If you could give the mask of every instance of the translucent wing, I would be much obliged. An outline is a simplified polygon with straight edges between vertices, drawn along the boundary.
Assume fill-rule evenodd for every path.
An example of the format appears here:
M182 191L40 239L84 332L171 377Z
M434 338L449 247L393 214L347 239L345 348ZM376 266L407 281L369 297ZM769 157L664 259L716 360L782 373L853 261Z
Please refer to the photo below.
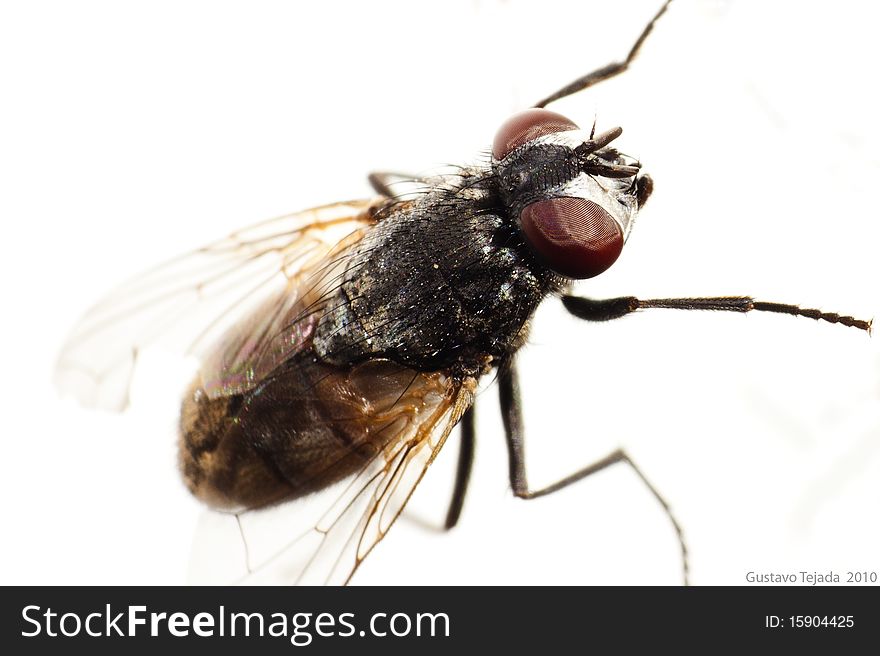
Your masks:
M439 373L417 373L400 377L407 381L397 393L397 401L374 422L382 425L380 448L355 475L326 491L290 504L289 521L285 523L273 517L270 530L277 534L281 532L294 538L271 553L256 556L251 549L248 574L242 579L242 583L346 584L359 565L386 534L402 511L429 466L441 449L452 429L472 402L476 382L473 378L460 382ZM265 518L260 510L239 515L243 536L257 530L253 525ZM306 520L308 509L317 506L319 513Z
M366 228L374 223L374 210L385 201L376 199L337 203L263 222L168 262L129 281L94 306L75 327L62 350L56 367L56 383L62 391L70 392L86 405L121 411L127 405L129 385L140 350L157 343L202 360L206 391L210 394L224 394L246 389L296 348L304 324L294 314L301 313L332 281L347 248L358 241ZM225 335L226 342L218 349L219 339ZM226 336L238 323L239 329Z

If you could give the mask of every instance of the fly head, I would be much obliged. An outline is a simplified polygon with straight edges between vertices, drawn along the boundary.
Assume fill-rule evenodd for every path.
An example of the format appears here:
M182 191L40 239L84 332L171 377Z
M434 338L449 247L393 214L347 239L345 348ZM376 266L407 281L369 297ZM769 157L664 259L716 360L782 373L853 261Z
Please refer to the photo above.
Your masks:
M500 197L509 215L518 221L529 247L550 270L569 278L580 279L594 277L609 268L619 257L637 212L651 194L652 180L641 171L640 163L608 145L623 132L618 127L596 135L582 130L565 116L543 109L532 109L515 115L503 124L497 133L493 144L492 161L493 173L498 181Z

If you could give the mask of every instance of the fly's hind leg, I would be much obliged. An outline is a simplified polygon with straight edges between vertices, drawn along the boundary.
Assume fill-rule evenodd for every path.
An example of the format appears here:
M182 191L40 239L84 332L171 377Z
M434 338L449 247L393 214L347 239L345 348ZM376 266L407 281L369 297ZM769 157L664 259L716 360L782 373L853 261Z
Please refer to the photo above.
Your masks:
M641 47L653 29L654 25L666 11L672 0L666 0L660 9L642 31L626 57L623 61L612 63L586 74L535 104L535 108L542 108L551 103L576 93L620 74L627 70L630 65L635 59Z
M474 406L472 405L465 413L459 423L460 430L458 463L451 497L444 521L440 523L433 519L429 519L410 513L405 513L401 516L406 520L432 532L447 532L456 526L460 518L470 479L473 463L475 439L475 431Z
M625 451L618 449L599 460L548 486L534 490L530 489L527 480L524 449L524 434L517 371L512 359L499 373L499 396L502 416L509 455L509 476L514 495L522 499L529 500L548 495L618 463L625 463L636 473L664 510L676 533L681 551L682 571L684 585L688 585L688 553L681 527L672 513L670 506L645 476Z
M474 404L464 414L459 424L461 428L459 457L453 493L447 513L444 528L448 530L453 528L457 523L460 517L470 478L473 462L475 438L475 415Z

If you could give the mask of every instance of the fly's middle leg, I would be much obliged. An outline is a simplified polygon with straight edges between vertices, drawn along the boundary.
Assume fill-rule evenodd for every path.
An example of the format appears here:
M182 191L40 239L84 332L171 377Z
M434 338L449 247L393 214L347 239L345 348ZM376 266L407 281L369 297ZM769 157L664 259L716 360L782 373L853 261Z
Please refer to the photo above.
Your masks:
M521 499L530 500L551 494L618 463L626 464L636 473L663 509L674 529L680 546L683 581L686 586L689 582L688 552L682 528L672 513L670 506L624 450L618 449L604 457L548 486L537 489L531 489L528 484L525 464L524 435L518 379L515 363L511 360L499 371L499 397L509 456L509 469L510 483L515 495Z

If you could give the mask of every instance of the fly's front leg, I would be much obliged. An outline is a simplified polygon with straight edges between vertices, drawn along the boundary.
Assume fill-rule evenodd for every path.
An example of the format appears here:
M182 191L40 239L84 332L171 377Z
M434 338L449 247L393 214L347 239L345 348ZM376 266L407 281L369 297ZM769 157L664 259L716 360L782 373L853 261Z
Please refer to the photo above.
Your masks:
M722 311L743 313L755 311L799 316L855 328L871 333L872 321L857 319L851 316L774 302L758 301L750 297L712 297L649 299L640 299L631 296L597 300L573 296L562 296L564 308L575 317L590 321L605 321L612 320L643 309L669 309Z
M517 371L512 359L499 373L499 395L502 417L509 454L509 478L515 496L528 500L548 495L618 463L625 463L635 472L662 507L670 521L677 535L681 553L683 578L684 584L688 586L688 553L681 527L673 515L670 506L649 481L624 450L618 449L599 460L548 486L535 490L530 489L527 480L524 447L524 434Z
M626 57L623 61L612 63L585 75L535 104L536 108L542 108L551 103L581 91L607 79L614 77L626 71L637 55L644 42L653 29L654 25L666 11L671 1L666 0L660 9L642 31Z

